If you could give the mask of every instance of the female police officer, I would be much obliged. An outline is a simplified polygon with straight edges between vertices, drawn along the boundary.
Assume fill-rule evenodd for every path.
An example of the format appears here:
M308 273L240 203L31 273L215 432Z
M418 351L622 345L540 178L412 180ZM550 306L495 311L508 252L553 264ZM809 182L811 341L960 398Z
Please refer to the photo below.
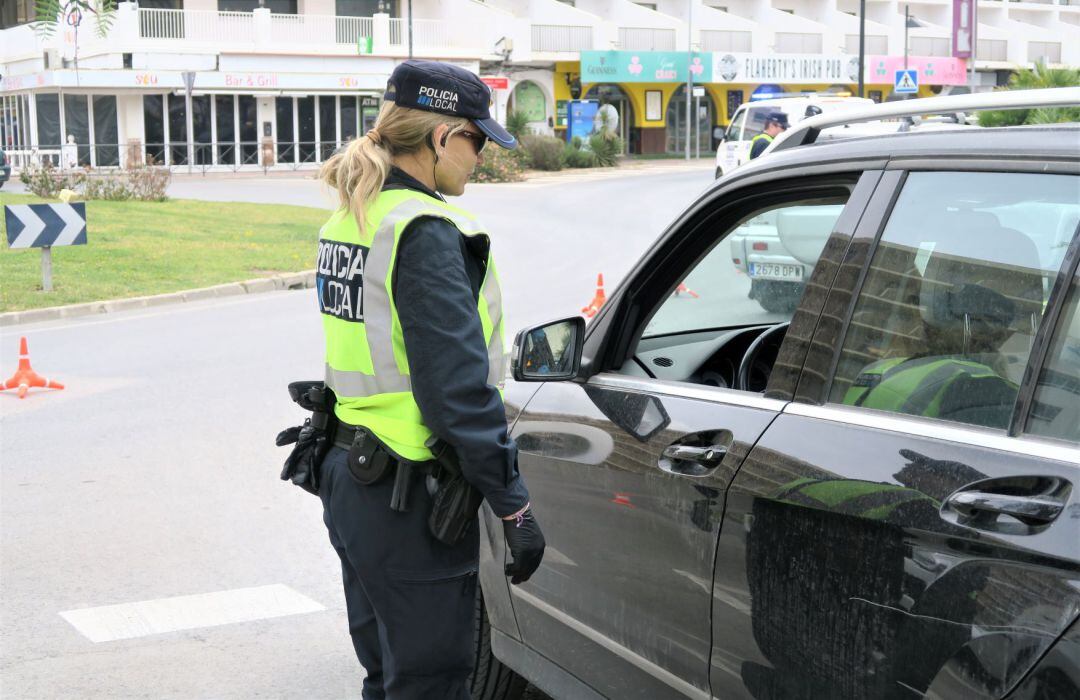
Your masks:
M367 672L363 698L469 698L465 683L472 669L478 533L475 521L456 545L435 540L427 524L433 497L419 472L407 503L390 503L399 475L375 479L364 469L379 461L356 445L378 443L391 470L432 464L432 441L439 438L455 450L464 476L502 520L513 562L506 567L513 583L525 582L539 565L545 541L529 508L528 494L516 467L516 446L509 437L500 391L506 370L500 291L485 229L464 210L447 204L440 194L460 196L489 139L508 150L517 141L489 116L490 90L473 73L447 64L410 60L399 65L390 76L384 103L373 129L326 162L321 177L339 193L341 206L321 230L317 286L326 339L326 383L337 396L335 445L322 463L319 489L330 539L341 560L351 636L357 656Z

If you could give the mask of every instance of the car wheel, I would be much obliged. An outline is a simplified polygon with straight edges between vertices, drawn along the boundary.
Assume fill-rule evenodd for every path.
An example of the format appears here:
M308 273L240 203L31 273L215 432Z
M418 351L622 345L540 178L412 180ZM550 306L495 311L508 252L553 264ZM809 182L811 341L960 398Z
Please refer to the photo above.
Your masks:
M473 700L518 700L523 694L528 684L524 679L496 658L491 651L491 630L480 587L477 586L475 605L475 652L474 669L468 682Z

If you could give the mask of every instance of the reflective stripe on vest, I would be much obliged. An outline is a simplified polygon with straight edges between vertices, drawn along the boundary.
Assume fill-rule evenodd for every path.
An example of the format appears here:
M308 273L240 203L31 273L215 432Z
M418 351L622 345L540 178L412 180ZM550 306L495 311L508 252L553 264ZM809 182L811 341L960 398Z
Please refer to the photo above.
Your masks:
M337 416L348 424L368 426L402 457L414 460L430 459L431 453L423 444L431 434L424 424L411 393L411 381L400 322L392 295L393 268L401 235L411 221L424 215L446 219L467 237L486 235L479 223L463 210L417 192L403 189L383 191L368 208L364 233L360 232L351 213L338 210L321 230L317 285L326 338L326 382L338 397ZM488 383L501 389L509 366L503 338L501 291L490 251L477 303L488 353ZM346 267L362 276L362 286L346 289L350 277L341 273Z
M876 362L866 367L858 376L843 398L845 404L915 415L934 417L939 415L942 397L951 383L964 376L976 379L999 377L991 367L979 362L950 356L929 356L917 359L893 358Z
M764 133L760 133L756 135L751 139L751 145L752 145L759 140L765 140L770 142L774 139L771 135Z

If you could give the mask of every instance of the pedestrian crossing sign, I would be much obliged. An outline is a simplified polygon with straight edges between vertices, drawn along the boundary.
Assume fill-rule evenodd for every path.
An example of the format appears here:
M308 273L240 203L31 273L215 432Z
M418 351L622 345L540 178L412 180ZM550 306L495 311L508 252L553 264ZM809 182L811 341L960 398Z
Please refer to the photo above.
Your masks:
M904 69L895 71L894 88L894 92L900 94L909 94L918 92L918 71L914 69L909 70Z

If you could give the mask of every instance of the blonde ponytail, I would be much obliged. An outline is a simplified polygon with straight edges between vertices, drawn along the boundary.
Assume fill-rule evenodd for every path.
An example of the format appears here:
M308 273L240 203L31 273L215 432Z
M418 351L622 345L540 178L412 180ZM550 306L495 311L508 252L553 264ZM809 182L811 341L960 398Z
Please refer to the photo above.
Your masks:
M398 106L390 101L383 103L373 129L366 134L350 141L344 151L336 153L323 164L319 176L329 187L337 191L341 208L350 210L355 217L360 230L364 230L366 209L379 194L389 174L394 157L417 152L430 145L434 129L442 123L450 126L450 135L462 130L469 123L466 119Z

